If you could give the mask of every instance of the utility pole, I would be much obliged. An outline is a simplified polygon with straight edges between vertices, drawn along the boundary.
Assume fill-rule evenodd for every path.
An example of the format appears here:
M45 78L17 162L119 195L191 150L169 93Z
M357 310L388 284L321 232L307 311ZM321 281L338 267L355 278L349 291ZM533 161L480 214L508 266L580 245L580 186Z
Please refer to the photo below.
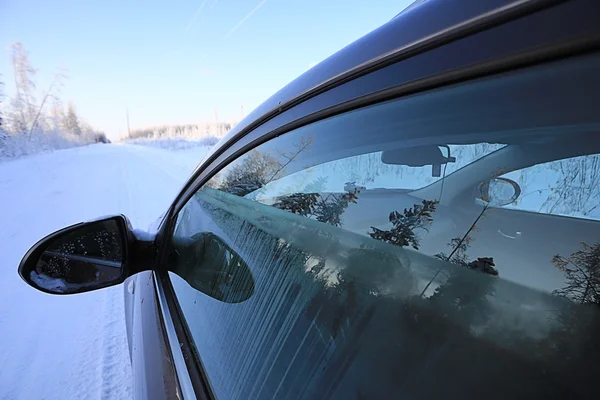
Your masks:
M128 108L126 108L126 112L127 124L128 137L130 137L130 128L129 115Z

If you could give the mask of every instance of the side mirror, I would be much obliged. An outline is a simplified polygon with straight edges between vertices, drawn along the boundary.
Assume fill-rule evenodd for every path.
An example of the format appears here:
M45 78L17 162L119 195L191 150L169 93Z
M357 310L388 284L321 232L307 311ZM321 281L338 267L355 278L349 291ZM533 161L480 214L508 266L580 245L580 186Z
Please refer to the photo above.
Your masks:
M129 275L128 261L130 257L130 251L135 241L129 222L125 216L115 216L90 222L73 225L53 233L39 241L26 253L18 268L19 275L31 286L46 293L57 294L70 294L90 291L122 283Z
M479 198L489 205L492 206L502 206L510 204L517 200L521 193L521 188L516 182L510 179L498 177L482 183L479 185L480 194Z

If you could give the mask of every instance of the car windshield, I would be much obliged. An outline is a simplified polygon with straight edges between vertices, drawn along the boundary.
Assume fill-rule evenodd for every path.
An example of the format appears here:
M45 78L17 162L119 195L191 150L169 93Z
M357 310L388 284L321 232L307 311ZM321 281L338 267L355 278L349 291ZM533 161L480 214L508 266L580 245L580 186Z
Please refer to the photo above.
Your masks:
M278 193L284 187L297 187L299 193L305 193L317 190L324 192L339 192L349 187L360 187L367 190L386 189L399 189L405 191L411 191L425 187L441 180L449 175L481 158L506 146L498 143L478 143L474 144L434 146L439 149L443 157L453 160L441 164L428 164L427 158L417 157L416 165L402 165L403 159L384 161L387 151L382 151L359 155L337 160L326 162L269 182L263 187L246 195L249 198L267 203L274 193ZM321 180L317 186L308 183L317 181L322 176L327 176L328 180ZM400 156L413 152L419 151L408 147ZM437 172L435 165L439 165Z

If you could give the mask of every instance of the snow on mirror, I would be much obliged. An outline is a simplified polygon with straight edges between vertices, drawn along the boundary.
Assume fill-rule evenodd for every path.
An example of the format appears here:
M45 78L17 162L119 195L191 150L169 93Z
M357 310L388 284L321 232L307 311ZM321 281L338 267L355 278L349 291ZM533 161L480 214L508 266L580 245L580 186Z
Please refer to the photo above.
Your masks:
M126 227L124 218L120 216L71 226L48 236L33 246L23 259L19 268L20 275L30 285L44 292L56 294L66 294L90 291L122 282L124 277Z

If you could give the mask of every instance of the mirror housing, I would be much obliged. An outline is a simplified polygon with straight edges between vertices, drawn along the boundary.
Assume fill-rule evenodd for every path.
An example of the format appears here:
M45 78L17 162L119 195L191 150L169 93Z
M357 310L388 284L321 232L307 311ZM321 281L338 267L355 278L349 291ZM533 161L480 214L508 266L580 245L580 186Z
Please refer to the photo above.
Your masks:
M480 193L479 198L489 205L497 207L507 205L517 200L521 193L521 189L517 182L507 178L497 177L490 180L482 182L479 186Z
M147 242L136 239L128 219L122 214L70 226L48 235L36 243L24 256L18 268L19 275L29 285L43 292L53 294L72 294L95 290L122 283L127 277L144 269L150 269L154 252L153 237Z

